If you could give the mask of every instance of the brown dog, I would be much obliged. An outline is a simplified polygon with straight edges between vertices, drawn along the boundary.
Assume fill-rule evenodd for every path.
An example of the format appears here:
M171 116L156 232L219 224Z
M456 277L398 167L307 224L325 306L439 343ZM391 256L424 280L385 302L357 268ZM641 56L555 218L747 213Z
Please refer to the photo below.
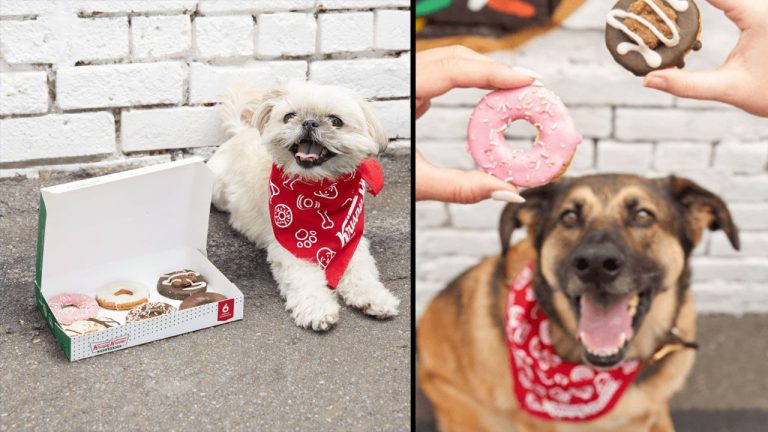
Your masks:
M739 249L738 232L722 199L684 178L649 179L627 175L600 175L566 179L524 192L525 204L509 204L502 213L500 228L502 255L489 257L453 281L429 306L417 326L418 372L421 387L432 402L441 431L674 431L667 404L671 397L681 389L694 361L695 313L689 285L689 257L705 229L723 229L735 249ZM506 303L511 283L529 262L535 263L532 284L536 303L549 319L548 336L556 353L564 361L586 364L603 371L637 359L641 361L636 377L610 411L595 419L580 422L543 419L521 409L513 391L505 329ZM527 239L509 247L513 229L526 226Z

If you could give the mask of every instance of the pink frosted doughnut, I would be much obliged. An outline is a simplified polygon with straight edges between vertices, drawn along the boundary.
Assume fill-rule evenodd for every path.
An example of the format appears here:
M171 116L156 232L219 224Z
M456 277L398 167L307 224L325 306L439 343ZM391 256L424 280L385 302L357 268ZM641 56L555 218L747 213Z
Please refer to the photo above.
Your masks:
M81 320L85 320L96 317L99 311L99 306L94 298L83 294L61 294L48 299L50 309L61 325L68 325Z
M468 128L468 148L475 161L486 172L515 185L529 187L539 186L550 182L565 172L582 138L576 129L573 121L558 96L538 84L515 89L495 91L485 96L475 108L471 116ZM531 149L526 151L514 150L505 143L504 132L510 122L519 119L524 119L533 125L538 131L536 139Z

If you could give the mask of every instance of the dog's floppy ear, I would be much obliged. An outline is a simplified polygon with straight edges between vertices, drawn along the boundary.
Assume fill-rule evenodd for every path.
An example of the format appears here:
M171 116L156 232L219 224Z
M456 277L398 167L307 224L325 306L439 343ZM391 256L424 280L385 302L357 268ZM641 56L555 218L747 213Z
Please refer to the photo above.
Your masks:
M384 152L389 142L388 137L370 103L360 99L360 105L363 112L368 133L376 144L378 145L379 153Z
M272 111L280 97L284 96L284 89L277 87L264 94L261 101L255 109L249 123L258 129L262 134L271 115Z
M542 226L551 205L551 201L557 190L563 182L563 180L538 187L525 190L521 194L526 201L521 204L508 203L502 212L499 229L502 251L502 255L506 255L510 245L512 234L514 230L523 226L527 226L529 238L533 239L535 245L539 246Z
M681 207L683 219L683 229L685 238L692 250L701 239L704 229L715 230L722 229L736 251L740 249L740 242L738 230L726 205L721 198L688 179L674 176L670 176L665 180L673 201Z

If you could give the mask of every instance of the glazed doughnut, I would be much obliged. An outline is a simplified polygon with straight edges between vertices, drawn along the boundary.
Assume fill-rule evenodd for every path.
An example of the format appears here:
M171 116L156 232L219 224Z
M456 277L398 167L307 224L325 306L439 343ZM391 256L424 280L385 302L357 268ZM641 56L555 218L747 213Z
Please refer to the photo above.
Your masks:
M149 290L142 284L137 282L127 281L115 281L104 286L97 292L96 299L101 307L112 310L127 310L139 305L147 302L149 298Z
M167 303L159 302L151 302L142 304L130 310L126 317L126 323L129 323L141 320L153 318L176 311L176 308Z
M561 100L554 93L536 84L515 89L498 90L486 95L475 108L471 116L468 128L468 148L473 158L484 171L517 186L533 187L543 185L552 181L564 173L575 153L576 147L582 139ZM532 124L537 130L537 137L531 149L526 151L517 151L505 144L504 133L510 122L522 119Z
M199 273L188 269L176 271L164 274L160 277L157 283L157 289L160 294L166 297L176 300L183 300L193 294L202 293L206 291L208 286L206 278Z
M82 294L59 294L47 300L51 311L61 325L68 325L81 320L85 320L97 316L99 310L99 306L96 301L90 296Z
M206 304L217 302L221 300L225 300L227 297L218 293L210 292L203 293L194 294L186 298L180 305L179 310L182 310L199 306Z
M77 321L69 325L63 327L66 334L72 337L93 333L98 331L121 325L118 321L108 317L99 317L95 318L91 318L84 320Z

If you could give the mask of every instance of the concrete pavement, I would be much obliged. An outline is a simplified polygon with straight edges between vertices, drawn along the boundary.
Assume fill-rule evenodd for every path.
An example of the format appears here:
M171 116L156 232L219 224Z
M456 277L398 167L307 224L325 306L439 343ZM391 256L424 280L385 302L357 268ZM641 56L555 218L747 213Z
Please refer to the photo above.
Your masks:
M208 250L210 260L245 294L245 319L237 322L70 363L46 326L35 306L33 292L38 192L39 188L90 176L94 173L55 175L46 180L0 179L0 379L0 431L32 430L37 431L158 430L401 431L410 429L410 313L410 163L408 157L385 157L383 163L387 184L380 196L367 201L367 232L385 284L401 299L400 316L383 323L344 307L337 327L324 335L297 328L286 311L267 266L265 254L229 227L226 214L211 210Z

